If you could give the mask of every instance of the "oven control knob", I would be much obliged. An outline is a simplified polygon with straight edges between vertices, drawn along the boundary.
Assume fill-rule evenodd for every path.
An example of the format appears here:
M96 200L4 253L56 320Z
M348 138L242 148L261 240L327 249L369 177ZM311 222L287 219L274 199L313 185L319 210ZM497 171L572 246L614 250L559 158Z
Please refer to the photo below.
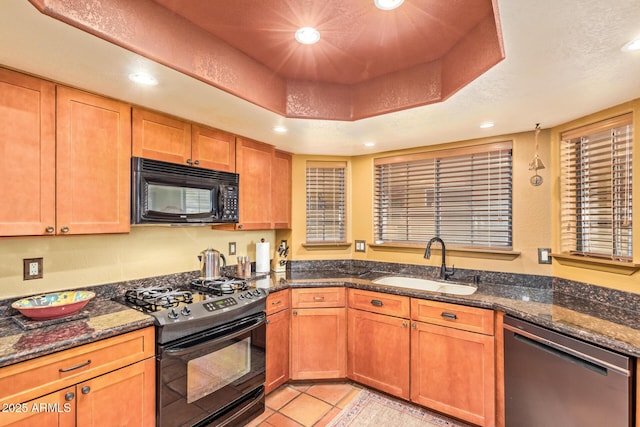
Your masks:
M258 290L254 290L253 293L254 296L259 297L261 294L262 293Z
M171 319L177 319L179 315L178 314L177 310L175 308L171 308L168 314L168 317Z
M191 311L189 307L186 306L182 308L181 313L184 316L189 316L191 315Z
M254 296L250 293L252 292L247 292L245 295L246 298L250 299Z

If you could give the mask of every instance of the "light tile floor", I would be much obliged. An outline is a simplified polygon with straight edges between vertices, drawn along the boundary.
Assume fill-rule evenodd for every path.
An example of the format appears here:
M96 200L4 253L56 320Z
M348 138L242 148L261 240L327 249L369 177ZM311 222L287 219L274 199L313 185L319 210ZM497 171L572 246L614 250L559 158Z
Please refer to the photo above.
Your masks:
M246 426L251 427L325 427L362 389L359 385L348 382L341 382L337 383L308 383L286 384L275 390L266 397L266 410L261 416L255 419Z

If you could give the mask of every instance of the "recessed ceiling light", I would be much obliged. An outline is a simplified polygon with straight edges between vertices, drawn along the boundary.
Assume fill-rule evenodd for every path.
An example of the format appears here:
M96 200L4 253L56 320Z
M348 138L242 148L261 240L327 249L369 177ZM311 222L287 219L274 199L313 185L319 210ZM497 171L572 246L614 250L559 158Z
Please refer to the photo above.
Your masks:
M314 28L310 27L303 27L298 29L295 33L295 39L299 42L303 44L313 44L317 43L320 39L320 35L319 31Z
M158 80L150 74L142 72L136 72L138 73L133 73L129 74L129 79L134 82L139 84L151 86L156 85L158 84Z
M375 142L366 142L365 141L364 146L368 147L372 147L376 145Z
M622 51L626 51L627 52L632 51L636 51L640 50L640 38L637 38L627 43L622 47Z
M402 4L404 0L374 0L375 6L382 10L392 10L398 7Z
M492 127L495 125L493 122L483 122L485 123L481 123L479 127L483 129L491 128Z
M287 132L287 128L283 126L278 125L273 127L273 131L279 133L285 133Z

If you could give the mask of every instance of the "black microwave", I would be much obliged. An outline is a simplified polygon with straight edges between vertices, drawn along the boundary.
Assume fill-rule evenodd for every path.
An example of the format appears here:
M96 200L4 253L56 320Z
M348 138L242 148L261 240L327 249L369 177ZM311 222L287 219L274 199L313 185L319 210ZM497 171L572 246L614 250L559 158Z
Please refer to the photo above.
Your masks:
M170 163L136 157L132 157L132 195L131 224L165 224L172 225L224 223L238 223L239 174Z

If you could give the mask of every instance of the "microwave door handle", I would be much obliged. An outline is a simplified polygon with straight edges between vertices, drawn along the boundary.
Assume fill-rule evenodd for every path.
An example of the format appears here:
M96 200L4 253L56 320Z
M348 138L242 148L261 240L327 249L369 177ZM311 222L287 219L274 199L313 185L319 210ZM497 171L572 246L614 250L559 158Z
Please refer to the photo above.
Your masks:
M225 335L215 339L191 346L182 347L178 347L174 349L167 349L163 352L172 356L181 356L188 353L206 348L210 346L214 346L222 342L235 338L244 334L260 326L265 323L265 318L263 317L251 323L251 324L244 328L231 334Z

